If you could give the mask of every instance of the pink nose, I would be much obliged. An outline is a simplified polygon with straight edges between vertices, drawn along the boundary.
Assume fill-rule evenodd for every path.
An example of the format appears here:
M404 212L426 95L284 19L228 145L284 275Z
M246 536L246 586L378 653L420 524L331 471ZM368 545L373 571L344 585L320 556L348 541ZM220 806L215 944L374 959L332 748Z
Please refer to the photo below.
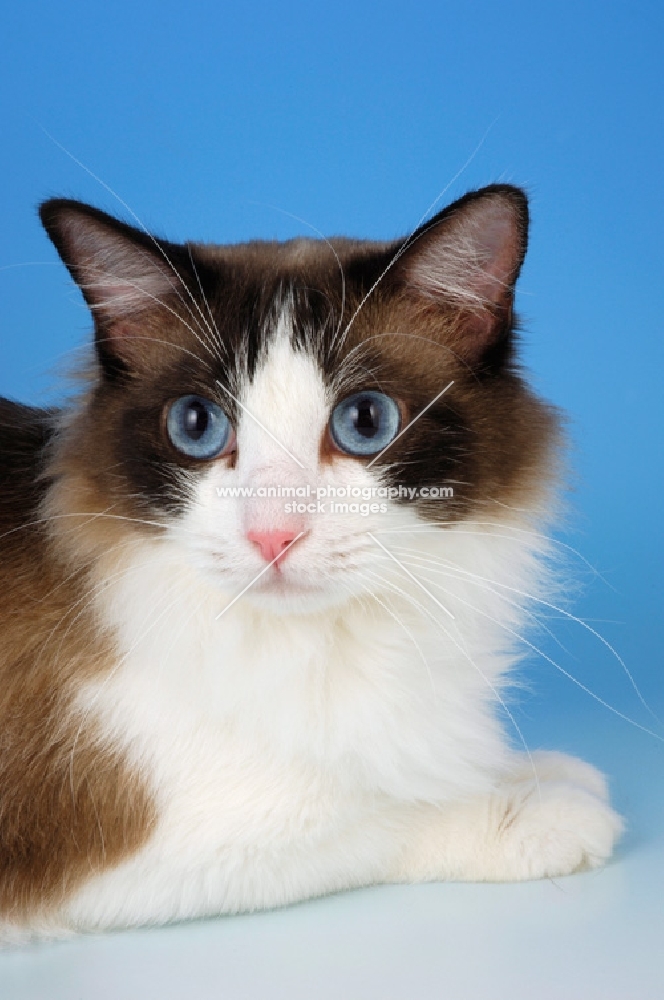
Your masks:
M252 542L259 546L262 555L265 561L269 563L279 559L280 556L285 556L286 552L298 536L298 532L291 530L283 530L276 529L268 531L257 531L251 530L247 532L247 538Z

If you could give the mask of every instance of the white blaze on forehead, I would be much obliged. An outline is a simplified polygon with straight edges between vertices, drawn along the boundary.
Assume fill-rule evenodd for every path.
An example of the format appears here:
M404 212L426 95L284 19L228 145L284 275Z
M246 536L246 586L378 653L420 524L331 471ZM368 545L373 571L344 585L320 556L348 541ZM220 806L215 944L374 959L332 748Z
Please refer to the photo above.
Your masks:
M294 349L291 341L292 325L290 310L284 307L279 318L273 338L259 361L252 381L246 385L241 397L243 407L238 425L238 468L241 480L250 475L253 470L282 469L292 483L294 478L305 482L317 468L320 443L328 418L328 404L322 374L315 358L304 350ZM302 469L288 453L299 460Z

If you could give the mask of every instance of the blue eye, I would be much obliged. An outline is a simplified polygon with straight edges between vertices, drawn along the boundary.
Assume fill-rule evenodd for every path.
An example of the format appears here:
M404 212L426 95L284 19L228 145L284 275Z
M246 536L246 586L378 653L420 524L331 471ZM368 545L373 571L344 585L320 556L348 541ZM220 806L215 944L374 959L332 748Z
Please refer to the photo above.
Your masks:
M232 438L233 430L230 421L222 409L217 404L196 395L186 395L176 400L169 408L166 425L169 438L176 449L188 456L202 460L214 458L224 451Z
M364 456L376 454L385 448L398 434L400 425L400 413L398 405L392 398L380 392L367 391L352 395L337 405L332 414L330 421L330 431L333 439L339 449L351 455Z

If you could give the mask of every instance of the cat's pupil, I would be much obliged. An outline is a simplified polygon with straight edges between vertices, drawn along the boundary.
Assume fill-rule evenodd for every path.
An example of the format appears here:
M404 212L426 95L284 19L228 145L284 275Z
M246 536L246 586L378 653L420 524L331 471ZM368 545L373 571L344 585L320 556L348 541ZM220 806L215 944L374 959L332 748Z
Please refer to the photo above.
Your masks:
M379 420L376 406L370 399L360 401L356 408L356 415L353 422L358 432L365 438L371 438L375 436L378 430Z
M194 440L200 439L206 431L209 420L209 416L205 407L199 401L192 401L186 410L185 419L185 429L188 437Z

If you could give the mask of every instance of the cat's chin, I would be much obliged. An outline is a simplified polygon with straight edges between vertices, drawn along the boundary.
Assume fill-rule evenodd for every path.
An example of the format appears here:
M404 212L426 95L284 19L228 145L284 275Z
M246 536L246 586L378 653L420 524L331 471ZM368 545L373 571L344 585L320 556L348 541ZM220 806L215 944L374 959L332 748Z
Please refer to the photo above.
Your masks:
M294 581L278 575L265 582L260 581L245 594L243 599L256 608L275 614L310 614L343 604L349 599L348 587L335 587L328 582L324 585Z

